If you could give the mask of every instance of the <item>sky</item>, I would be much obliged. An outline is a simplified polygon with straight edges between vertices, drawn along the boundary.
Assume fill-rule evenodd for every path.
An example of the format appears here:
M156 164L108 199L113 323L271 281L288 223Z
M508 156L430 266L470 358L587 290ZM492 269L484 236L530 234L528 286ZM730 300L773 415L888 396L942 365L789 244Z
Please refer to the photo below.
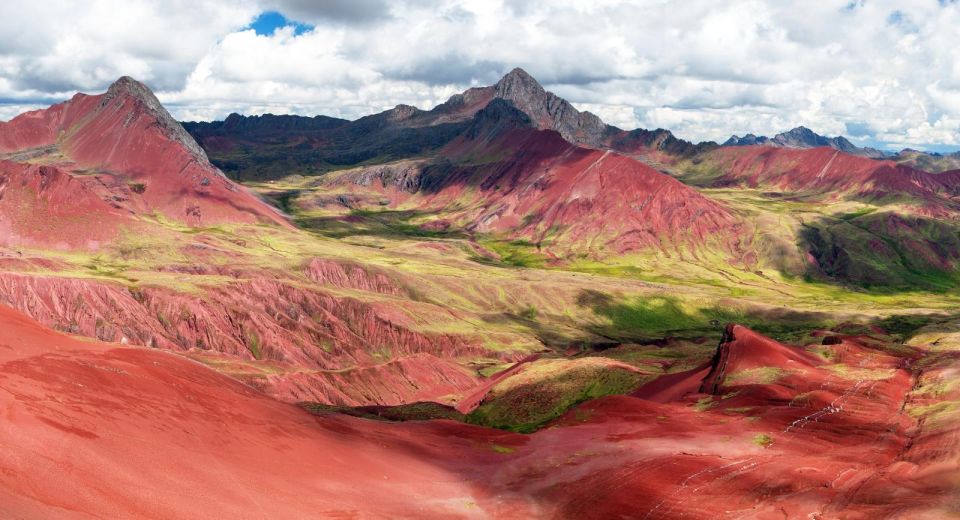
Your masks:
M492 84L514 67L523 67L552 92L622 128L667 128L684 139L723 141L732 134L772 135L803 124L823 135L845 135L858 144L896 150L905 147L941 151L960 150L960 5L952 0L812 0L611 0L550 2L534 0L247 0L225 1L189 0L5 0L0 12L0 121L68 98L76 92L98 93L123 74L146 82L178 120L219 120L231 112L321 114L352 119L406 103L426 109L471 86Z

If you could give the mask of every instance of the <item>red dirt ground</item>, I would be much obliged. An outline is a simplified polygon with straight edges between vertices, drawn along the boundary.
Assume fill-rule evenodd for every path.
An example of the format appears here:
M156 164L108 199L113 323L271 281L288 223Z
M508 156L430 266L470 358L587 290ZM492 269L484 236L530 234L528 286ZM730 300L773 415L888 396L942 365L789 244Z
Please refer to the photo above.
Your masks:
M299 286L263 276L211 288L204 294L185 294L158 287L145 287L132 292L120 284L94 280L36 276L30 274L0 273L0 302L22 311L49 327L103 340L191 353L229 371L273 397L290 402L315 401L344 405L400 404L467 392L481 383L476 374L461 367L456 361L480 357L501 357L505 362L521 358L523 353L486 351L477 335L431 334L419 333L391 303L373 303L333 294L322 288ZM304 268L310 278L344 284L339 274L351 272L350 285L391 292L403 290L398 284L381 273L363 271L350 263L339 267L333 261L315 260ZM255 330L260 356L268 375L241 363L255 360L249 345Z
M273 400L220 374L170 353L77 340L45 329L9 309L0 308L0 414L0 513L15 517L289 517L322 515L335 517L500 518L937 518L949 511L953 474L935 470L955 458L954 429L928 436L900 409L912 384L910 357L897 357L871 347L866 339L846 338L835 348L833 363L843 363L851 372L837 372L812 354L771 341L742 327L731 327L720 351L725 374L772 365L796 371L773 382L720 384L715 395L694 392L663 403L624 395L586 402L538 433L528 436L472 427L448 421L385 423L331 414L317 417ZM912 448L908 439L919 439L921 448Z
M116 238L118 229L124 225L132 225L126 213L103 200L83 183L62 169L52 166L39 166L0 160L0 246L13 248L49 245L64 249L81 248L94 249Z
M514 445L525 442L521 436L445 422L396 425L335 416L317 418L291 405L282 404L196 363L166 352L81 341L48 330L4 307L0 311L0 414L0 513L5 517L195 518L398 517L470 518L484 516L476 501L513 511L510 501L484 495L482 481L473 481L498 460L490 444ZM518 517L531 511L521 507Z

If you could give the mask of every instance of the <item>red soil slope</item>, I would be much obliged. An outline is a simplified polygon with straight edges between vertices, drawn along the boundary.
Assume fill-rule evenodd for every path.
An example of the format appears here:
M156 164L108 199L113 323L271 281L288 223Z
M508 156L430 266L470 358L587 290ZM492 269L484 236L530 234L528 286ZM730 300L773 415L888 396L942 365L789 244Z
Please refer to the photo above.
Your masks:
M932 174L890 161L880 161L846 154L827 147L808 149L794 149L763 146L721 147L709 152L704 159L723 173L712 182L719 187L733 185L774 189L795 193L811 193L833 198L849 195L864 199L881 201L907 197L920 200L932 214L943 214L951 204L949 198L960 194L960 187L954 174Z
M730 237L737 226L737 219L726 209L678 181L635 160L618 154L572 145L557 133L527 128L496 128L492 135L469 136L455 140L441 152L445 162L425 169L420 178L418 193L412 194L402 185L371 183L363 170L353 177L347 176L348 182L365 185L397 203L415 202L419 208L446 212L472 231L491 232L540 243L549 243L555 248L585 249L621 253L666 245L699 245L718 236Z
M56 165L74 174L87 190L77 190L76 198L64 192L55 202L61 209L76 206L73 214L79 216L89 209L89 192L95 193L114 208L129 214L147 214L158 212L169 218L192 225L205 225L226 222L269 222L285 225L285 219L247 190L226 179L208 160L205 153L160 104L145 85L126 77L120 79L101 95L78 94L68 101L43 110L26 113L8 122L0 122L0 155L14 161ZM29 238L56 242L62 238L34 232ZM32 173L27 168L20 176Z
M732 327L721 350L726 349L725 373L718 395L694 393L661 403L624 395L587 402L537 434L526 436L437 421L390 424L336 415L311 416L294 407L279 403L200 365L164 352L81 341L52 332L6 309L0 308L0 470L0 515L15 517L304 517L531 518L938 518L950 511L952 473L942 471L956 454L955 430L928 435L900 408L911 385L908 357L896 357L874 347L868 338L845 338L830 349L847 371L836 371L820 359L762 337L742 327ZM730 379L740 370L772 367L794 372L776 380Z
M132 293L122 285L100 281L0 273L0 303L12 306L50 327L104 340L187 352L207 360L275 397L288 401L317 401L345 405L398 404L462 393L480 384L476 375L457 365L458 360L495 356L510 360L521 354L488 352L476 336L448 334L426 334L415 331L404 313L398 313L391 303L371 303L335 295L321 289L298 286L261 276L208 290L206 294L183 294L160 288L142 288ZM338 271L332 262L316 260L309 265L310 276L334 276ZM353 283L398 287L381 275L366 276L354 272ZM427 305L418 310L423 317L444 309ZM242 365L257 358L267 373Z
M634 442L635 460L623 460L625 471L609 475L593 475L592 485L613 487L599 496L577 491L558 499L569 500L564 513L598 518L628 506L624 496L646 496L632 503L645 511L636 518L939 518L949 507L949 478L918 469L923 462L902 462L918 434L916 421L902 409L915 380L909 369L916 354L892 355L875 347L877 340L849 337L829 346L830 362L805 350L784 345L737 325L729 327L714 359L705 367L664 377L641 388L637 395L653 399L644 405L623 396L584 404L576 415L591 417L582 428L571 414L559 423L599 434L602 424L606 438ZM667 397L664 390L673 386L683 389ZM692 383L701 381L699 391ZM587 477L578 482L587 486Z
M317 418L293 406L281 404L203 366L168 353L77 340L46 330L6 308L0 308L0 414L0 515L7 517L221 518L392 517L466 518L480 516L499 507L476 479L497 461L489 445L522 443L521 436L450 423L390 425L337 416ZM525 507L516 516L531 514Z
M30 165L0 160L0 246L11 247L51 245L63 249L77 247L94 249L115 238L119 227L130 224L125 212L110 205L80 181L58 167Z

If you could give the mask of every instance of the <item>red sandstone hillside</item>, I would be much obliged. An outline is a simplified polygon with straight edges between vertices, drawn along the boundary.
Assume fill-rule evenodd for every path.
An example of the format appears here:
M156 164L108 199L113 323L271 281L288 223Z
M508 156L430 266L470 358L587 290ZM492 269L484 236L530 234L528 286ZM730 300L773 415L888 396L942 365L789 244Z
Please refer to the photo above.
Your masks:
M247 381L277 398L349 404L395 404L456 394L477 385L476 374L460 365L465 360L491 355L509 358L517 353L490 353L475 334L426 334L399 307L410 306L420 318L448 310L418 302L396 280L353 264L300 256L289 250L277 251L270 241L277 234L299 246L310 239L292 229L281 214L211 166L204 153L143 85L123 77L101 96L76 95L72 100L0 124L0 217L0 300L50 327L104 340L188 352L228 370L247 370ZM257 227L208 226L264 222L284 227ZM156 220L170 220L196 227L181 229ZM402 303L389 305L378 301L383 293ZM363 291L358 295L343 295L341 289Z
M529 506L513 511L508 500L500 505L486 494L482 477L498 460L490 445L523 443L518 435L453 424L387 425L344 417L316 418L291 405L279 403L238 382L184 358L160 351L77 340L48 330L0 306L0 407L5 415L0 430L0 516L11 518L55 518L106 517L122 518L255 517L406 517L463 518L475 515L478 501L488 514L503 510L509 518L532 514Z
M1 215L5 242L18 241L78 245L91 244L114 232L117 225L130 225L131 216L158 213L170 219L192 225L206 225L229 222L269 222L285 226L285 218L247 190L226 179L209 161L205 153L193 139L164 109L146 86L127 77L119 79L102 95L77 94L69 101L19 116L8 122L0 122L0 158L4 158L2 181L8 194L17 186L33 186L28 192L17 195L20 207L28 207L29 215L12 215L14 202L5 200ZM70 232L70 220L80 221L79 232ZM38 229L33 223L40 220L48 222L44 229Z
M890 355L869 338L840 337L829 346L833 365L804 350L782 345L742 327L730 326L705 382L716 382L703 394L694 384L663 399L617 396L587 402L536 434L521 435L443 421L392 424L332 414L312 416L297 408L277 402L200 365L164 352L77 340L42 328L10 310L0 307L0 385L5 419L0 430L0 514L12 517L70 517L181 518L187 516L317 516L451 518L714 518L775 517L934 518L951 510L951 468L956 460L956 420L917 421L902 409L913 382L909 367L916 352ZM672 375L659 384L686 384Z
M708 152L699 158L691 173L683 177L699 183L714 186L738 186L778 191L793 195L810 195L832 199L847 197L873 202L919 202L929 214L940 215L959 209L960 177L954 172L932 174L890 161L882 161L851 155L826 147L810 149L794 149L763 146L721 147Z
M654 248L669 250L682 246L698 247L724 234L724 241L737 232L737 218L721 205L705 197L675 179L629 157L572 144L553 130L538 130L523 113L504 100L495 100L476 115L473 123L462 135L441 150L436 160L411 167L402 164L349 171L331 176L330 184L362 196L383 195L399 207L413 207L422 212L434 212L446 219L433 225L448 225L452 222L472 232L489 233L525 240L556 250L591 250L598 254L615 254Z

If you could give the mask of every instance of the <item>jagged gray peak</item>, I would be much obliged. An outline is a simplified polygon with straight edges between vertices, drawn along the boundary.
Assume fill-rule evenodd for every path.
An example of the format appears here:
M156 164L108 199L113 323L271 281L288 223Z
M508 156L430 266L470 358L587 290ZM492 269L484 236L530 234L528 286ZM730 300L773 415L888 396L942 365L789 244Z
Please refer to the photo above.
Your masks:
M531 76L521 68L515 68L501 79L494 87L496 97L510 101L519 109L528 115L538 128L558 131L568 141L597 147L602 145L603 138L610 129L599 117L589 112L581 112L564 99L546 90Z

